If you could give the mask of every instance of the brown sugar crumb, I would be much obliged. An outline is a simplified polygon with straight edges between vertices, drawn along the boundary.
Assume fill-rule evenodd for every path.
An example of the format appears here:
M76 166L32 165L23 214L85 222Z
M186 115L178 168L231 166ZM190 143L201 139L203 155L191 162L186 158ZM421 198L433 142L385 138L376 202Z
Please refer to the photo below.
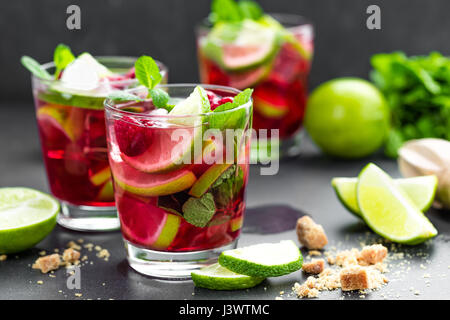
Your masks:
M302 269L305 273L314 274L320 274L324 269L324 265L325 263L323 259L313 259L311 262L303 264Z
M0 256L0 261L4 261L7 260L7 255L3 255L5 254L1 255Z
M79 251L81 250L81 246L80 246L76 243L74 241L70 241L69 243L68 241L67 247L75 250Z
M97 257L102 258L103 258L107 261L109 259L110 255L109 251L106 249L102 249L97 253Z
M321 249L329 242L323 228L321 225L317 224L308 216L305 216L297 220L296 230L299 241L302 245L309 249Z
M359 264L362 265L374 265L383 261L387 255L387 248L380 244L374 244L376 245L367 246L363 247L357 258Z
M336 256L335 260L335 264L341 267L346 267L354 265L358 265L358 261L357 259L359 255L359 250L355 248L354 248L350 250L345 250L337 253Z
M78 261L79 261L80 256L80 252L71 248L67 249L66 249L63 254L63 260L67 263L74 263Z
M319 293L319 292L316 288L312 288L308 287L309 286L305 284L301 285L299 283L295 283L293 289L297 296L301 298L314 298L318 297Z
M326 290L333 290L337 289L341 287L339 276L339 274L337 270L329 268L327 268L321 272L315 282L315 287L319 290L321 291Z
M37 269L41 270L42 273L46 273L50 271L55 270L59 268L61 262L60 258L58 254L54 254L50 255L38 258L34 264L32 266L33 269Z
M340 279L341 287L343 291L361 290L368 289L370 286L369 281L369 277L368 273L366 269L360 266L352 266L343 269L340 273Z
M308 252L308 256L321 256L322 254L323 253L317 250L311 250L309 251Z

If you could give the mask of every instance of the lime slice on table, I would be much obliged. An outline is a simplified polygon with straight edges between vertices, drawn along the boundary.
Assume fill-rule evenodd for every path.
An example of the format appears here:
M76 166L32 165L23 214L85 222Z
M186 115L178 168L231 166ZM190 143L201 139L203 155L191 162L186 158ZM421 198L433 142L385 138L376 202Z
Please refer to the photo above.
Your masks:
M59 211L59 204L55 199L48 195L32 189L17 187L15 188L0 188L0 254L6 254L19 252L32 247L45 238L53 229L56 224L56 217Z
M264 243L236 249L224 251L219 257L219 264L224 267L236 273L256 277L275 277L285 275L297 271L302 267L303 257L298 247L294 242L290 241L282 241L278 243Z
M438 182L437 177L433 175L425 176L401 179L394 179L394 183L404 191L420 211L424 212L428 210L432 204L436 191ZM352 213L360 217L361 215L358 205L356 191L358 178L353 178L337 177L332 179L331 183L341 203Z
M235 273L227 269L217 263L192 272L191 275L193 281L196 286L214 290L232 290L245 289L253 287L257 285L262 282L266 278L262 277L252 277Z
M389 175L375 165L371 163L364 168L360 173L357 187L357 198L359 207L363 218L368 225L373 231L387 239L394 242L409 244L417 244L422 242L437 235L437 231L431 223L401 188L396 185Z

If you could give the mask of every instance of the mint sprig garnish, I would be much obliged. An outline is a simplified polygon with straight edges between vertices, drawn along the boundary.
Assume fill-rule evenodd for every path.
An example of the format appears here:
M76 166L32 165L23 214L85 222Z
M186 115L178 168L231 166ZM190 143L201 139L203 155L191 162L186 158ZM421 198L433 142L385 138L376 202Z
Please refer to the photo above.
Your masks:
M262 9L257 2L249 0L238 1L232 0L213 0L211 6L211 13L209 17L210 22L214 24L220 22L239 22L245 19L249 19L256 20L262 17L264 13Z
M74 60L75 60L75 57L69 47L63 44L59 44L55 49L54 54L54 62L56 70L54 76L55 79L58 79L61 72L63 70Z
M149 96L152 100L155 107L160 108L164 108L170 111L174 106L168 104L170 98L169 94L165 91L159 88L154 88L159 84L162 79L162 75L161 74L158 66L154 59L149 56L144 55L138 58L135 63L135 71L136 77L140 84L148 88L148 94L147 99ZM142 101L142 99L134 95L129 93L125 94L118 94L118 92L114 92L107 97L110 99L120 101L133 100L138 101Z
M154 59L149 56L140 56L135 63L135 71L136 77L140 83L147 88L152 89L161 81L162 77L158 66Z
M34 75L39 78L47 80L51 80L52 76L34 59L28 56L22 56L21 61L22 65L27 69Z
M210 128L223 130L224 129L245 129L246 112L245 108L238 109L233 111L225 112L226 111L237 108L249 102L253 91L254 90L248 88L243 91L234 97L233 102L228 102L217 107L214 111L209 117L209 124Z

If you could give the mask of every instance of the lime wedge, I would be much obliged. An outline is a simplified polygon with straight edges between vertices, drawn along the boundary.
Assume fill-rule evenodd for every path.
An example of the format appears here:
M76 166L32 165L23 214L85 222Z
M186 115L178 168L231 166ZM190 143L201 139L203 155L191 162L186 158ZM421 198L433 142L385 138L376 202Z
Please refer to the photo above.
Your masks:
M424 212L428 210L432 204L436 191L438 182L437 177L433 175L425 176L401 179L395 179L394 183L403 190L414 203L418 209ZM360 217L361 215L357 201L356 190L358 179L354 178L337 177L332 179L331 183L340 202L352 213Z
M292 240L287 241L282 241L278 243L269 243L253 245L247 247L224 251L219 257L219 261L220 265L234 272L248 276L259 277L275 277L280 276L294 272L298 270L302 267L303 257L298 247Z
M260 277L252 277L235 273L227 269L217 263L192 272L191 275L193 281L196 286L214 290L232 290L245 289L253 287L257 285L262 282L266 278Z
M403 190L396 185L389 175L374 164L369 164L360 172L357 188L357 200L363 218L367 224L373 231L387 239L395 242L409 244L417 244L422 242L437 235L437 231L431 223L406 194Z
M200 86L196 86L194 90L189 97L181 101L175 105L173 109L169 113L169 115L174 116L181 116L177 119L172 119L171 122L182 125L191 126L196 126L201 124L201 118L194 115L206 113L211 111L210 104L206 91ZM180 117L183 116L188 116L193 114L193 117Z
M5 254L18 252L32 247L46 237L53 229L56 224L56 217L59 211L59 203L52 197L41 192L27 188L0 188L0 253Z

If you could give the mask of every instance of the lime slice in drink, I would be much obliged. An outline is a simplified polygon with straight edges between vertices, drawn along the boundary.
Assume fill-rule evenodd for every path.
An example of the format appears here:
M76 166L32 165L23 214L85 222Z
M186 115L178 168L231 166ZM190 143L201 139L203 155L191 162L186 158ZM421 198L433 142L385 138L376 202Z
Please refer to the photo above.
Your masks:
M100 79L114 74L88 53L83 53L67 66L64 71L60 80L53 83L47 92L43 92L39 93L39 98L50 103L94 109L103 109L103 101L105 97L112 89L108 86L100 86Z
M422 242L437 235L437 231L431 223L402 189L398 187L390 177L382 170L374 164L369 164L360 172L357 188L357 200L363 218L368 225L373 231L387 239L395 242L409 244L417 244Z
M226 70L241 71L257 66L271 59L278 50L280 42L279 31L271 26L264 25L251 20L244 20L240 25L225 23L220 23L215 26L201 46L204 54L208 57L216 62Z
M192 272L191 275L193 281L196 286L199 287L215 290L232 290L245 289L253 287L260 283L265 279L262 277L252 277L235 273L227 269L217 263Z
M206 91L200 86L196 86L195 88L188 98L182 100L174 106L174 107L169 113L169 115L174 116L179 116L196 115L209 112L211 111L210 107L210 103ZM172 120L174 122L180 124L190 124L189 119L184 119L180 119Z
M394 183L403 190L414 203L418 209L424 212L428 210L433 202L436 191L438 179L433 174L428 176L425 176L401 179L395 179ZM331 183L341 203L352 213L358 216L361 216L357 201L356 190L358 179L354 178L337 177L332 179Z
M278 243L269 243L253 245L247 247L224 251L219 257L219 261L220 265L232 271L237 273L255 277L275 277L285 275L297 271L302 267L303 257L298 247L294 242L290 241L282 241Z
M59 203L52 197L41 192L32 189L15 187L17 188L0 188L0 254L6 254L19 252L32 247L45 238L53 229L56 224L56 217L59 211Z

